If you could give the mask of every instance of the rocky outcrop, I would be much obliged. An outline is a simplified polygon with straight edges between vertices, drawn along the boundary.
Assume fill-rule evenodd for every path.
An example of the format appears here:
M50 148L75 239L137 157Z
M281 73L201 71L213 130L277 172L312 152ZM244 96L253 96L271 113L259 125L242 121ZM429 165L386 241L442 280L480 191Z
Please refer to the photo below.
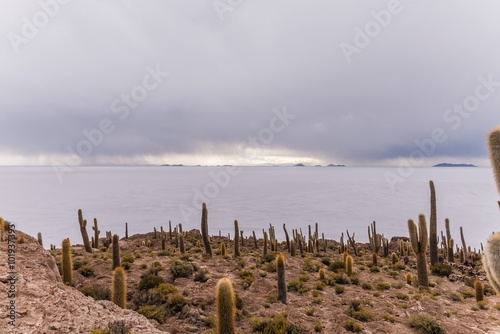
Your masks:
M147 319L134 311L123 309L108 301L97 301L84 295L74 288L63 284L54 258L49 251L43 249L34 238L18 231L17 238L23 236L27 242L16 245L15 264L15 285L11 279L8 269L7 242L0 242L0 292L2 304L0 314L0 333L17 333L21 334L36 333L88 333L93 329L106 329L109 325L123 320L134 334L143 333L166 333L156 329L154 325ZM11 299L6 297L11 288L15 288L15 293L16 317L14 326L10 325L9 312L6 311Z

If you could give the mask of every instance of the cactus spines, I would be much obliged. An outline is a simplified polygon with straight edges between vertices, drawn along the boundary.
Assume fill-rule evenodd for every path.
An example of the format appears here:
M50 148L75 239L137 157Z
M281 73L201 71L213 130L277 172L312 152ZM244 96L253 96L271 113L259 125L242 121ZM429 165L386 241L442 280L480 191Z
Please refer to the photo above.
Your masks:
M490 157L491 164L493 168L495 179L499 193L500 191L500 125L491 130L488 136L488 142Z
M87 224L87 221L83 219L82 209L78 209L78 217L80 229L82 236L83 241L86 252L91 253L92 253L92 247L91 247L88 235L86 228Z
M1 216L0 218L0 242L4 241L4 237L6 228L6 225L4 220Z
M474 286L476 302L478 302L483 301L484 297L484 285L480 280L476 280L475 279L473 287Z
M346 273L349 277L350 276L353 274L353 260L352 256L347 254L345 263L346 265ZM376 255L377 254L373 253L374 254Z
M93 247L97 249L98 248L99 248L98 244L99 242L99 238L100 230L98 228L98 223L96 218L94 218L94 224L92 228L94 231L94 238Z
M126 308L126 303L127 289L125 272L122 267L118 267L114 269L112 283L112 302L120 307L124 309Z
M438 247L437 236L437 216L436 199L436 195L434 183L431 179L429 182L431 196L430 199L431 210L430 215L429 238L430 258L430 264L433 265L438 262L438 252L437 245Z
M467 249L469 248L467 248L463 232L463 229L461 225L460 227L460 233L462 245L463 246L464 258L467 259Z
M428 238L426 222L424 214L419 214L418 232L417 227L411 218L408 222L408 226L411 244L412 249L416 255L417 263L417 270L418 282L419 286L428 288L429 284L426 259L425 254L428 243Z
M38 232L37 237L38 243L43 247L42 233L40 232Z
M115 268L120 267L120 255L119 240L119 236L116 234L114 234L112 240L112 247L113 261L113 265L112 269L114 270Z
M202 205L201 230L206 253L209 257L212 257L212 251L210 243L210 241L208 233L208 211L204 202Z
M277 281L278 289L278 295L277 299L283 303L286 304L287 298L287 291L285 275L285 258L283 254L279 253L276 258Z
M215 293L216 302L217 322L217 334L236 334L235 319L235 298L232 283L228 278L224 277L217 282Z
M62 279L64 284L71 285L72 283L73 276L72 269L72 259L70 247L70 241L68 238L63 240L62 245Z
M484 268L487 274L488 280L498 295L500 295L500 232L497 232L489 237L486 245L484 249L484 255L482 259Z
M240 255L240 236L238 222L236 219L234 222L234 228L235 232L234 239L234 257L239 257Z

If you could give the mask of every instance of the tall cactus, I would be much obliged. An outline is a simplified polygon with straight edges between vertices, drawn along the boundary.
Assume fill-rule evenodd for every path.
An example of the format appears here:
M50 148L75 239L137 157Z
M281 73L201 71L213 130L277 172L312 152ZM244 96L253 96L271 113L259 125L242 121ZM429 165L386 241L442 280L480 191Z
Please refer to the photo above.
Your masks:
M428 243L428 236L426 222L425 217L422 213L419 216L418 229L417 233L417 227L411 218L408 222L408 226L411 244L411 246L416 255L417 263L417 270L418 282L419 286L428 288L429 284L426 259L425 254Z
M38 232L37 237L38 242L43 248L43 243L42 234L41 232Z
M234 239L234 257L239 257L240 255L240 236L238 222L236 219L234 222L234 228L235 232Z
M112 283L112 302L124 309L126 308L126 300L127 292L126 277L124 269L122 267L118 267L114 269Z
M446 236L447 242L447 248L448 246L447 252L448 262L450 262L450 263L454 262L454 250L453 252L454 246L454 239L451 237L450 222L448 218L446 218L445 221Z
M437 230L437 216L436 199L436 195L434 183L431 179L429 182L431 196L430 199L431 210L430 215L429 240L430 256L430 264L435 265L438 261L438 253Z
M78 209L78 219L84 245L86 252L91 253L92 253L92 248L90 244L89 238L86 227L87 225L87 221L83 219L82 209Z
M353 260L352 256L347 254L346 257L345 265L346 267L346 273L349 277L350 276L353 274ZM375 254L374 252L373 254Z
M267 254L268 248L267 250L268 246L268 237L267 232L264 232L264 240L263 251L263 255L266 256Z
M64 283L68 285L72 285L73 274L72 257L70 247L70 242L69 238L63 240L62 245L62 277L63 283Z
M277 281L278 291L278 295L277 299L283 303L286 304L287 300L287 291L285 273L285 258L283 254L279 253L276 258Z
M119 240L119 236L116 234L114 234L112 240L112 246L113 262L113 266L112 268L113 270L121 266L120 255Z
M460 226L460 234L463 248L464 256L464 260L466 260L468 256L467 252L468 250L467 246L466 245L465 239L462 226Z
M182 224L179 224L179 249L181 254L185 254L185 250L184 233L182 228Z
M235 297L233 288L232 283L228 278L224 277L217 282L215 293L216 302L217 322L217 334L236 334L235 317Z
M125 239L128 239L128 222L126 222L125 225Z
M94 218L94 224L92 228L94 231L94 242L93 247L97 249L98 247L99 249L98 243L99 245L99 240L100 230L98 228L98 223L96 218Z
M256 236L255 231L252 231L253 238L254 244L254 248L257 249L258 249L258 245Z
M498 191L500 192L500 126L496 126L489 134L488 139L490 158L490 160L493 170ZM499 204L500 206L500 201Z
M290 253L291 252L290 249L291 248L290 244L290 240L289 235L286 228L286 224L283 224L283 227L285 235L287 249Z
M376 223L374 220L373 223L368 227L368 231L369 241L371 245L373 253L378 253L380 249L381 243L381 235L377 233L376 228Z
M203 203L202 206L201 230L206 253L209 257L212 257L212 249L210 243L210 239L208 233L208 211L205 203Z

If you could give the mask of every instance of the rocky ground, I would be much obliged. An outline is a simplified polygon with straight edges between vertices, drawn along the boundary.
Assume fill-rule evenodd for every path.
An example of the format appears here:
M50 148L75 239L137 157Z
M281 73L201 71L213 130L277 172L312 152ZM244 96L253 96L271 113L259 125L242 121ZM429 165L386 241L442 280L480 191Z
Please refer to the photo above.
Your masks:
M447 278L430 274L431 287L425 291L416 286L416 271L415 256L410 256L406 266L401 257L394 266L390 258L378 257L378 267L373 267L370 245L361 245L361 256L354 256L354 274L347 278L343 268L337 268L342 256L338 251L338 243L329 240L327 252L306 253L304 257L288 255L283 241L277 249L286 256L286 278L289 290L287 305L276 301L277 280L274 259L276 253L270 251L268 256L262 256L263 241L259 239L259 248L254 250L252 238L246 239L239 258L232 257L232 243L225 238L213 237L212 244L214 255L210 258L205 256L199 231L188 231L185 239L186 253L181 255L173 240L167 239L166 249L162 250L159 234L136 235L120 240L120 256L127 273L128 309L124 310L105 300L96 301L82 293L92 295L98 299L109 299L112 273L112 251L104 246L101 238L99 248L88 254L80 244L72 246L74 273L73 287L62 284L58 269L61 259L60 249L50 252L42 249L32 237L25 236L26 242L18 245L16 260L18 275L17 290L18 316L15 329L7 326L7 314L2 310L0 333L93 333L103 333L108 324L123 319L131 329L131 333L213 333L215 319L214 288L218 279L225 276L233 281L238 302L237 325L240 333L348 333L358 330L362 333L417 333L417 329L410 325L416 315L426 316L419 323L427 321L427 333L500 333L500 298L494 295L486 280L479 257L468 266L453 264L453 270ZM5 241L0 243L0 295L6 296L9 285L5 276L7 260ZM476 278L484 282L486 294L484 303L477 304L472 283ZM228 243L226 256L219 254L220 241ZM321 267L325 272L325 279L321 280L318 271ZM406 276L410 272L413 284L407 284ZM398 241L389 245L397 253Z

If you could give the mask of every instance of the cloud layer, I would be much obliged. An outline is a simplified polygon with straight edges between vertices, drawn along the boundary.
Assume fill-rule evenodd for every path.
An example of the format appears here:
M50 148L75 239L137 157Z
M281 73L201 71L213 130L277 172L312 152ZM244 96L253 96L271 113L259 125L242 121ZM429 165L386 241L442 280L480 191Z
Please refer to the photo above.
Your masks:
M489 128L499 123L498 108L500 101L500 45L495 43L500 26L497 16L499 6L495 1L473 2L447 0L437 3L429 1L352 1L348 2L316 1L163 1L106 3L94 1L60 3L55 0L42 0L37 4L0 4L3 40L0 45L0 164L20 162L37 164L68 159L68 146L75 149L86 138L82 132L98 128L103 119L111 122L114 127L81 163L202 163L235 163L276 162L300 159L305 161L359 165L396 164L420 148L415 142L430 139L435 128L442 129L446 137L426 158L426 164L446 160L480 163L486 158L485 136ZM273 133L273 141L252 148L248 138L269 127L276 108L284 109L296 116L283 131ZM117 99L123 107L128 96L140 97L149 68L170 73L141 100L134 100L125 119L116 109ZM49 13L47 22L30 38L25 37L27 20L33 24L43 7ZM482 97L474 106L477 87L489 78L491 86L479 89ZM347 57L341 46L347 44L358 50ZM454 105L464 105L472 111L453 112Z

